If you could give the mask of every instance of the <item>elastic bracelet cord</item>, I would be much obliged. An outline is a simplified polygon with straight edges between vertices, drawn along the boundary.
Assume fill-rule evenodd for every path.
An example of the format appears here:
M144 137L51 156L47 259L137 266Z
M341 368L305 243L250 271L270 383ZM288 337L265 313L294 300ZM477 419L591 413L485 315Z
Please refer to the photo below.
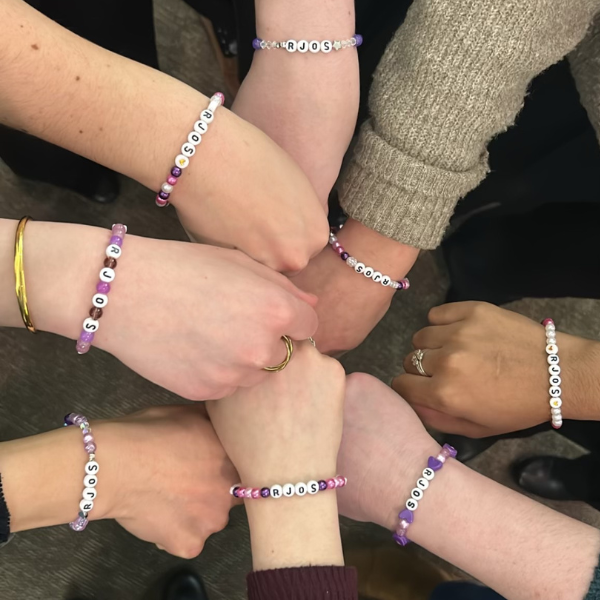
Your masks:
M333 50L337 51L348 48L359 47L363 44L363 35L356 34L350 38L342 40L325 40L321 41L315 40L310 41L304 40L269 41L258 38L254 39L252 45L255 51L261 50L284 49L291 53L299 52L302 53L323 53L328 54Z
M2 482L2 477L0 473L0 545L7 544L11 536L10 529L10 513L4 496Z
M71 413L64 418L64 426L77 426L81 429L83 436L84 449L88 456L88 460L85 466L84 488L79 506L79 512L77 517L73 522L69 523L71 529L78 532L84 531L89 522L88 516L94 507L94 501L97 496L96 488L98 481L99 464L95 459L95 454L97 449L91 426L85 416L75 413Z
M542 324L545 328L546 334L546 348L549 376L549 388L551 417L552 427L557 430L561 428L563 424L562 409L562 393L561 386L562 380L560 376L561 368L559 365L560 360L558 355L559 349L556 342L556 328L553 320L549 318L542 320Z
M428 460L427 467L423 470L422 475L417 481L416 486L411 492L411 497L405 502L405 508L398 514L399 524L393 536L394 541L401 546L405 546L411 542L408 536L408 531L411 525L414 521L414 514L423 498L425 493L436 474L444 465L449 458L456 458L457 452L452 446L445 444L437 456L430 456Z
M29 311L26 287L24 265L24 233L26 225L32 219L26 215L19 222L16 230L15 239L14 259L15 289L21 316L25 326L29 332L36 333L36 329Z
M296 484L288 483L283 485L274 485L270 487L255 488L249 487L242 487L242 483L231 487L230 494L236 498L245 499L262 499L270 498L279 499L284 497L288 498L296 496L314 495L321 492L347 486L347 478L338 475L338 476L325 480L312 480L305 483L301 482Z
M169 205L169 198L185 168L189 165L191 157L196 153L196 148L201 142L203 137L207 132L214 119L215 112L225 101L224 93L218 92L211 97L210 102L207 108L201 112L199 120L195 122L193 129L187 136L187 141L182 145L180 154L175 157L174 164L167 179L162 185L155 199L156 206L163 208Z

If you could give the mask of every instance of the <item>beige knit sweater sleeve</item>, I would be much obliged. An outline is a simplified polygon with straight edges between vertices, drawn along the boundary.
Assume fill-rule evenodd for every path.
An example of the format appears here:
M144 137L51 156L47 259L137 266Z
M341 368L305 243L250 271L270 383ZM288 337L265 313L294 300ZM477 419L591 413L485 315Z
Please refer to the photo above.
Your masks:
M351 162L343 177L340 195L342 206L350 216L384 235L406 244L425 249L435 248L440 242L458 200L479 184L488 172L487 145L492 138L509 127L520 110L530 81L538 74L573 50L584 37L594 15L600 7L600 0L415 0L404 23L390 44L376 72L370 98L371 119L365 124Z

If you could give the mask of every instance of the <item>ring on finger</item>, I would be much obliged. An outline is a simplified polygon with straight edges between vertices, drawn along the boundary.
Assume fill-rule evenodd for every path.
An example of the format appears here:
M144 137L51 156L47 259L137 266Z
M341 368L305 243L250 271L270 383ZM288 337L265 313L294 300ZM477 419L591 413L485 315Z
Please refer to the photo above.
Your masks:
M287 354L286 357L282 362L277 365L268 367L264 367L263 370L269 372L277 372L281 371L286 368L292 358L294 349L292 339L285 335L281 337L285 345Z
M423 366L422 361L427 351L427 350L416 349L414 352L411 360L412 364L417 370L420 375L426 377L431 377L425 370Z

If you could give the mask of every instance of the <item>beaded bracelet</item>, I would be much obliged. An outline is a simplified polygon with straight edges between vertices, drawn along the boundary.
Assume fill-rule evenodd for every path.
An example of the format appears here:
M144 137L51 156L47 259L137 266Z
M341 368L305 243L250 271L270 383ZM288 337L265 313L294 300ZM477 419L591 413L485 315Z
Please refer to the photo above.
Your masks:
M84 354L88 352L93 341L95 333L99 327L99 321L108 302L108 294L111 288L111 284L115 278L115 270L117 266L117 260L122 254L122 244L128 228L122 224L116 224L112 226L112 236L106 249L106 257L104 261L104 267L99 273L100 280L96 287L97 293L93 296L92 301L93 305L89 312L89 316L83 323L83 328L76 344L76 349L79 354Z
M562 404L561 396L562 392L560 385L562 382L560 375L561 371L559 364L560 360L558 354L559 349L556 343L556 328L553 320L548 318L541 321L546 331L546 352L548 355L547 359L549 366L549 379L550 389L549 387L552 428L559 429L562 427L563 421L561 408Z
M10 527L10 522L11 518L9 510L4 496L2 484L2 477L0 473L0 547L5 544L7 544L11 536Z
M245 499L273 498L276 499L283 497L303 496L307 494L314 495L322 491L345 487L347 483L347 478L339 476L321 481L312 480L307 483L299 483L295 484L275 485L271 487L255 488L244 488L239 484L231 487L230 494L236 498Z
M422 471L422 477L417 480L416 487L411 491L411 495L405 504L406 508L401 511L398 516L399 520L399 524L393 536L398 545L405 546L411 542L407 536L410 525L414 522L414 511L416 511L420 502L423 498L425 490L429 487L430 483L434 478L436 472L442 468L448 458L456 458L458 452L451 446L445 443L439 454L435 457L429 456L427 467Z
M195 122L193 130L188 134L187 141L182 145L180 154L175 157L174 164L166 181L161 185L161 189L158 193L155 200L156 204L161 208L169 205L169 198L176 184L184 169L189 165L190 159L196 152L196 146L200 144L203 136L208 130L209 126L214 119L214 113L225 101L225 97L221 92L217 92L211 97L209 105L207 109L201 112L199 120Z
M359 261L348 253L339 242L335 234L330 231L329 239L329 243L331 247L349 267L353 268L358 274L363 274L366 278L371 279L385 287L390 287L399 290L407 290L410 286L410 282L407 277L399 281L392 280L390 277L381 273Z
M98 481L99 464L95 459L96 446L90 425L85 416L75 413L71 413L64 417L64 426L78 426L82 430L84 447L85 450L88 455L88 461L85 466L84 489L82 495L82 499L79 505L80 510L75 521L68 523L72 530L79 532L85 530L88 524L88 516L94 506L94 501L97 496L96 488Z
M315 40L311 41L303 40L298 41L294 40L281 41L268 41L257 38L254 39L252 45L255 50L284 49L291 53L297 52L304 53L309 51L312 53L329 53L333 50L340 51L338 50L354 47L360 47L363 42L363 37L359 34L355 34L352 38L344 40L337 40L333 41L329 40L319 41Z

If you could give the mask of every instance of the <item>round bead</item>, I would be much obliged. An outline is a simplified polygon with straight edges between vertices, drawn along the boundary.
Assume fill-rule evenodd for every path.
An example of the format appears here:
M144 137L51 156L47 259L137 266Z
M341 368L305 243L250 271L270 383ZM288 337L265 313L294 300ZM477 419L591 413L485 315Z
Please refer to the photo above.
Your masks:
M166 182L161 185L161 191L167 194L171 194L174 188L172 187L174 186Z
M336 484L335 479L332 478L327 480L327 488L330 489L334 489L336 488Z
M261 494L261 490L257 488L253 488L255 489L252 489L252 499L256 499L260 498Z
M115 273L114 269L108 268L103 268L100 272L99 277L102 282L109 283L115 280Z
M403 289L407 290L408 289L410 288L410 283L409 279L405 278L401 280L401 281L403 285Z
M167 183L173 186L174 186L177 184L178 180L177 178L173 176L169 176L167 180Z
M89 332L94 333L98 330L99 326L99 322L98 321L91 318L87 318L83 323L83 330Z
M344 254L347 254L345 250L342 246L338 246L340 247L336 248L336 251L340 256Z
M260 494L262 498L266 498L270 496L270 489L265 487L261 489Z
M83 492L83 498L87 500L94 500L97 496L97 490L94 488L90 487L86 487Z
M314 53L318 53L321 49L321 45L319 41L314 40L309 43L309 48L310 52Z
M363 36L359 34L355 34L354 39L356 40L356 44L357 46L361 46L363 43Z
M79 337L79 341L85 343L91 343L94 339L94 333L92 332L82 331Z
M557 386L553 386L552 388L551 386L549 391L551 396L554 397L561 397L562 393L562 392L561 388Z
M382 275L381 284L386 287L390 285L392 281L390 277L386 275Z
M181 169L185 169L189 164L189 158L181 154L175 158L175 166L176 166Z
M560 386L562 382L562 380L560 376L556 375L551 375L549 379L549 382L551 386Z
M86 488L90 487L92 488L97 486L98 480L97 476L93 474L89 474L85 476L84 481L84 487Z
M206 109L201 113L200 118L200 120L207 124L210 124L214 119L214 115L213 111Z
M347 261L348 257L349 259L349 255L348 253L344 251L344 252L340 254L340 257L343 261Z
M398 529L406 531L410 526L410 523L407 521L403 519L399 521Z
M557 354L558 352L558 346L555 344L548 344L546 347L546 351L549 355L552 354Z
M238 487L240 488L237 488L236 493L238 498L243 499L245 496L246 488L242 487Z
M102 309L98 307L92 307L89 312L90 317L94 320L97 320L102 317L103 313Z
M161 191L158 192L158 198L165 201L169 199L170 197L170 193L165 192L161 190Z
M286 497L290 497L294 496L295 492L295 488L294 484L288 483L283 486L283 495Z
M94 441L93 435L89 433L83 435L83 441L85 445Z
M155 199L155 204L160 207L165 207L169 205L169 201L166 199L161 198L160 194L165 194L163 193L165 192L160 192L159 196L158 194Z
M320 480L319 483L319 491L325 491L328 487L327 482L323 480Z
M82 499L79 505L81 511L88 513L92 510L94 506L94 502L91 500Z
M119 245L115 244L111 244L107 247L106 252L106 256L109 258L113 258L117 259L121 256L122 252L121 248Z
M312 480L307 483L308 492L311 496L318 493L320 488L319 483L319 482L315 480Z
M202 139L201 135L198 132L194 131L188 135L188 142L194 146L196 146L201 143Z
M422 474L425 479L429 481L433 480L435 476L435 472L430 468L428 467L424 469Z
M180 177L182 173L182 169L176 166L171 169L171 175L178 178Z
M298 51L302 53L306 53L309 49L309 46L308 41L304 40L302 40L298 42Z
M560 360L559 356L555 354L552 354L548 356L547 361L550 365L555 365L559 364Z
M321 42L320 47L321 52L325 53L329 53L332 51L333 45L332 47L332 43L330 40L326 40Z
M257 38L255 38L252 43L253 49L258 50L262 49L261 48L261 40Z
M211 102L214 101L218 101L220 106L225 104L225 97L223 93L221 92L216 92L211 98Z
M333 244L338 241L337 238L333 232L330 232L329 237L329 243L332 244Z
M125 225L121 224L114 224L112 227L112 235L117 236L124 238L126 233L127 233L127 228Z
M371 278L375 271L372 267L365 267L365 271L364 269L363 275L368 278Z
M552 375L560 375L561 371L561 370L560 366L559 366L555 364L549 366L548 370L551 376Z
M366 267L365 263L357 262L354 268L357 273L363 273Z
M417 486L419 489L426 490L429 486L429 481L426 479L422 477L417 480Z
M409 510L413 511L417 510L418 506L418 501L412 498L411 498L407 500L406 504L406 508Z
M418 501L422 499L423 495L423 491L422 490L418 488L414 488L411 492L411 496L413 499Z
M121 247L123 242L123 240L121 237L117 236L112 236L110 239L109 244L113 245L113 244L118 246Z
M283 489L281 485L275 485L270 488L270 496L277 499L282 497L283 493Z
M556 431L562 427L562 422L560 423L554 423L553 421L552 426Z
M347 258L346 263L349 266L353 268L355 268L358 263L357 259L351 256Z
M287 51L291 53L296 52L298 43L294 40L288 40L286 43L286 47Z
M103 263L105 267L115 269L117 266L117 260L113 258L107 258L109 257L105 258L104 263Z
M251 499L252 498L253 488L246 488L244 494L244 498L249 499Z
M195 122L194 127L194 131L198 134L203 135L208 131L208 127L207 123L201 120L199 120Z
M81 354L85 354L90 351L91 343L89 342L84 342L80 340L78 340L76 344L76 350L78 354L83 355Z
M548 345L556 345L557 341L555 337L547 337L546 341Z
M237 485L232 485L230 489L230 495L234 495L234 491L240 486Z
M97 474L99 471L99 464L95 461L88 461L85 466L85 472L88 474Z
M84 450L89 454L93 454L96 452L97 448L94 442L85 445L84 446Z
M551 408L551 413L552 415L557 416L561 415L562 413L560 408Z
M193 156L196 152L196 147L192 144L186 142L182 146L181 150L181 154L189 158ZM163 184L163 190L166 191L170 191L164 188L165 184ZM171 188L170 192L171 190L172 192L172 186L170 186Z
M562 399L559 397L555 397L550 399L549 403L552 409L553 408L560 409L562 405Z
M301 497L307 494L307 484L303 483L297 483L295 487L295 493L296 495Z
M554 325L554 323L553 319L549 318L547 318L542 321L542 325L546 326L545 327L551 324Z
M382 281L383 277L382 273L376 271L372 274L372 278L374 282L379 283Z

